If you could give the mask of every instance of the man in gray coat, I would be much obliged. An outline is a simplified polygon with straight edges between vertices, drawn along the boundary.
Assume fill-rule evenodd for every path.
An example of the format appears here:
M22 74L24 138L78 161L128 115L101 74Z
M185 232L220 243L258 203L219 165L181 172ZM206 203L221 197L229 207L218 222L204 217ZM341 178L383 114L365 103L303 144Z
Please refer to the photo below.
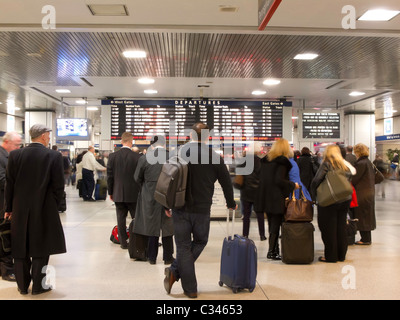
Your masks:
M24 148L12 151L9 155L6 177L5 198L5 218L12 219L11 228L11 250L15 266L15 273L18 289L21 294L27 294L29 286L32 279L32 294L40 294L51 290L44 280L50 255L66 253L65 239L63 229L57 207L64 197L64 184L63 163L61 153L47 148L50 140L50 129L42 125L33 125L29 131L32 141L30 145Z
M3 137L3 142L0 148L0 221L2 221L4 216L4 192L6 177L6 169L8 161L8 156L11 151L18 149L21 145L21 137L19 133L13 132L7 132ZM13 261L11 255L4 257L0 257L0 273L3 280L10 281L16 281L14 273L14 268Z
M171 264L173 261L173 227L172 218L166 216L164 209L154 198L154 194L157 182L163 166L162 160L155 163L154 159L161 159L166 160L169 154L165 148L165 137L161 136L155 136L151 142L151 146L145 156L140 157L135 174L135 179L141 186L141 191L138 200L134 229L134 233L147 236L149 240L148 247L148 259L151 264L155 264L158 253L158 243L160 232L162 233L163 255L164 264Z

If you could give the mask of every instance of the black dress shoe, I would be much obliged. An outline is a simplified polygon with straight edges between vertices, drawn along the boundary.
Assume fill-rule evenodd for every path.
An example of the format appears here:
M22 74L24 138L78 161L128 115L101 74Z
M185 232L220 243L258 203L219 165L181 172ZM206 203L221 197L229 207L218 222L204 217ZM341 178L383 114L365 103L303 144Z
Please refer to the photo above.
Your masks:
M196 292L192 293L191 293L184 291L184 293L187 297L192 299L197 298L197 294Z
M165 272L164 287L167 293L170 294L173 285L176 281L176 279L174 274L170 268L165 268Z
M39 290L32 290L32 295L37 295L51 291L53 289L50 287L46 289L43 288Z
M2 276L2 280L13 282L16 282L16 279L14 274L9 274L5 276Z
M18 289L19 293L22 295L27 295L28 294L28 290L21 290L19 287Z

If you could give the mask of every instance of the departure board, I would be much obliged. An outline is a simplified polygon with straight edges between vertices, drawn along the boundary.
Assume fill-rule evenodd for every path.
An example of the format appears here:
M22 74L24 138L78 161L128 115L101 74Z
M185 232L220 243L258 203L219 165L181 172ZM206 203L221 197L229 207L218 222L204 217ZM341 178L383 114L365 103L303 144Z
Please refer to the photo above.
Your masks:
M341 132L340 128L341 124L341 116L340 112L329 112L325 113L321 112L302 112L302 139L340 139L341 137Z
M111 105L111 140L119 140L123 132L132 132L135 140L146 140L153 135L163 133L170 139L186 140L193 124L200 121L208 124L211 131L211 136L216 138L249 140L272 141L282 137L283 127L283 107L291 106L291 102L269 101L230 101L208 100L102 100L102 105Z

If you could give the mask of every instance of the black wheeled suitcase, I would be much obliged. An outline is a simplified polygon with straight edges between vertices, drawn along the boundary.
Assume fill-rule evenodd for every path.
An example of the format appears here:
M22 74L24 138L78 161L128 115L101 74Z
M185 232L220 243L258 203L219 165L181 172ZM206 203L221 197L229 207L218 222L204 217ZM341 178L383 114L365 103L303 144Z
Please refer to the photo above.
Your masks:
M314 260L314 233L315 229L312 223L305 222L301 222L293 223L286 222L282 224L281 250L282 252L282 262L289 264L311 264Z
M128 249L129 255L131 259L135 259L141 261L147 261L148 254L147 253L148 241L148 237L143 235L136 234L133 232L134 226L134 219L130 222L129 229L129 238Z
M98 179L96 183L95 190L95 200L106 200L107 194L107 180L103 179Z
M255 289L257 272L257 249L253 241L247 238L237 235L233 235L233 229L235 217L235 213L233 210L232 227L232 236L229 236L224 239L221 256L220 277L219 285L221 286L226 285L232 289L233 293L237 293L240 289L247 289L251 292ZM228 213L227 224L229 224L229 211Z

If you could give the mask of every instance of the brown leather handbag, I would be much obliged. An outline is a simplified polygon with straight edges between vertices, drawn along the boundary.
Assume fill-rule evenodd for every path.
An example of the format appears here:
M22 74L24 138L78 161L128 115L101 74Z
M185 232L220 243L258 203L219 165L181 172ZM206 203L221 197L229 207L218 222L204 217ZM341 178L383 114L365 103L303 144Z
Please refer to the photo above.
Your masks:
M312 222L314 213L313 209L313 205L312 201L308 200L305 196L301 188L300 189L300 199L296 199L295 195L295 191L293 191L292 198L287 197L285 201L286 207L286 211L284 217L286 222Z

